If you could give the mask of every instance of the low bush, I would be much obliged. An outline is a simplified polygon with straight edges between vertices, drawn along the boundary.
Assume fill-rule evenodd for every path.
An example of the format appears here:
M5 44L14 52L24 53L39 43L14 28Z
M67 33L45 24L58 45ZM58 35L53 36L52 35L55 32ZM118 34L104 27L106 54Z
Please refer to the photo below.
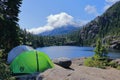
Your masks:
M93 67L94 65L93 59L92 58L88 58L84 60L84 65L86 66Z
M115 68L119 70L120 70L120 64L116 63L118 62L111 61L109 64L110 67Z
M10 75L9 72L10 72L8 67L5 63L0 60L0 80L9 80Z
M111 61L110 63L109 61L109 66L115 68L117 68L118 64L115 62Z
M102 60L91 58L87 58L86 60L85 58L84 65L87 66L92 67L103 68L104 69L108 64L106 60Z
M100 39L98 39L96 43L96 46L94 51L95 53L92 58L88 58L84 61L84 65L91 67L106 68L104 67L108 66L108 55L107 57L108 51L107 46L106 46L102 44L102 40Z
M2 51L0 51L0 80L16 80L13 78L11 78L11 73L8 65L6 64L5 63L5 62L2 58L1 60L2 55Z
M119 66L118 64L117 69L120 70L120 65Z

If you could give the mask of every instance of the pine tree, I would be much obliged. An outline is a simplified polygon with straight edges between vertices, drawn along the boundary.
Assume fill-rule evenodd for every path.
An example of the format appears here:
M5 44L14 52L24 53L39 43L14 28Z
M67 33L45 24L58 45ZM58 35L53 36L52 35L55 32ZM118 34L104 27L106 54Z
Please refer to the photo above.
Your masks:
M5 51L6 53L10 51L10 49L11 49L16 46L20 44L20 38L19 33L20 29L18 23L17 23L19 19L18 18L18 13L20 12L19 9L20 5L22 1L23 0L1 0L0 3L0 45L1 43L0 49L5 49ZM6 57L6 54L4 54L3 57Z
M94 58L96 59L100 59L107 58L108 51L107 50L106 46L104 45L102 45L102 41L99 39L98 38L96 45L96 47L94 51L95 53Z

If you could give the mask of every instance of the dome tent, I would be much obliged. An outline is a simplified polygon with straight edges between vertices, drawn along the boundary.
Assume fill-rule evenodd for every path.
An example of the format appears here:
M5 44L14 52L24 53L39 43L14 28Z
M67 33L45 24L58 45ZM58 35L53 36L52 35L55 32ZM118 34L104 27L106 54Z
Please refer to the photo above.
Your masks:
M18 46L14 48L8 53L8 56L7 61L9 65L19 54L20 54L25 51L35 50L32 48L32 47L24 45L19 45L21 46Z
M38 72L42 72L49 68L53 68L54 67L53 63L50 59L45 53L34 50L30 51L26 51L17 56L10 65L10 68L14 75L15 74L25 74Z

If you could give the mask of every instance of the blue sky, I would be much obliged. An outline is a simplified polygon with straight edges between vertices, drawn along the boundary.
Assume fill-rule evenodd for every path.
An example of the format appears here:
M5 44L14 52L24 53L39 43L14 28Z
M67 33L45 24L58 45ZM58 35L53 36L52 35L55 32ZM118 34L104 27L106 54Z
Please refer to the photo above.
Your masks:
M85 24L89 21L93 19L97 16L101 15L105 10L117 1L120 1L118 0L23 0L23 2L20 8L21 11L19 15L19 22L20 28L25 29L26 29L31 32L36 32L36 34L42 32L52 30L58 27L59 27L71 24L73 25L77 25L81 26Z

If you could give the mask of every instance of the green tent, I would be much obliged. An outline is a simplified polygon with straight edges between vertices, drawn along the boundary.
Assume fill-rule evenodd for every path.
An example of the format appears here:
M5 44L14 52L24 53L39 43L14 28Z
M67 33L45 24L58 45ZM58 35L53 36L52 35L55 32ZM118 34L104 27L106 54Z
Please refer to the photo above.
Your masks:
M29 73L42 72L49 68L53 68L54 67L53 63L50 59L45 53L34 50L30 51L26 51L17 56L10 65L10 68L14 75L15 74L24 74Z

